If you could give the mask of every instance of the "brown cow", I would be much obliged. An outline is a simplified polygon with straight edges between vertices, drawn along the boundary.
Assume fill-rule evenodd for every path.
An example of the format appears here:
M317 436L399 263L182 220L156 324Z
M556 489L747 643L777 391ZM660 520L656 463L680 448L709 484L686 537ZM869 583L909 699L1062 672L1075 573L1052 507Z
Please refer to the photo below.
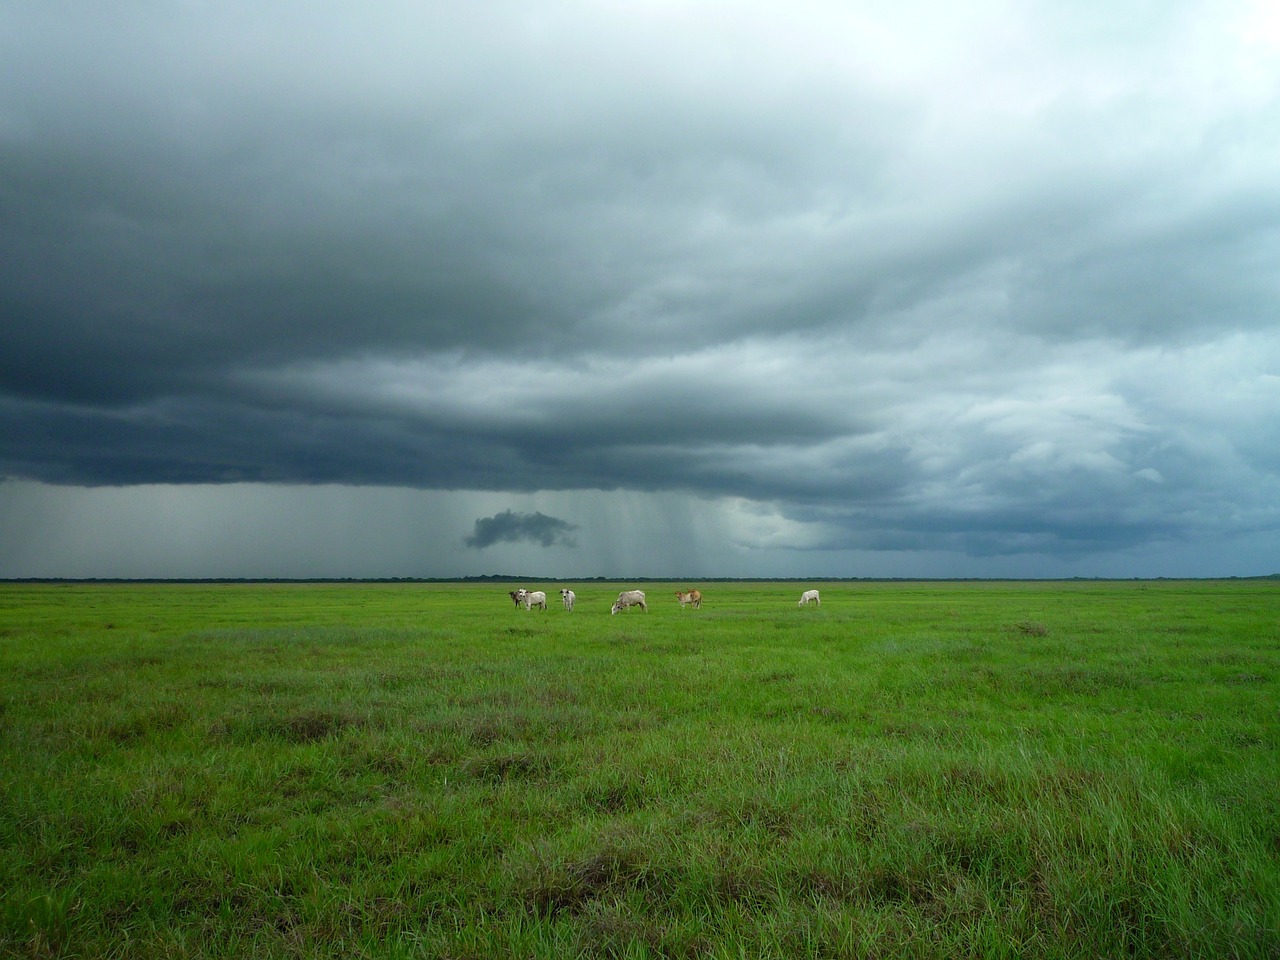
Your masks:
M702 596L699 590L695 589L685 592L676 591L676 597L680 604L682 610L686 604L690 604L696 609L700 608L702 600Z

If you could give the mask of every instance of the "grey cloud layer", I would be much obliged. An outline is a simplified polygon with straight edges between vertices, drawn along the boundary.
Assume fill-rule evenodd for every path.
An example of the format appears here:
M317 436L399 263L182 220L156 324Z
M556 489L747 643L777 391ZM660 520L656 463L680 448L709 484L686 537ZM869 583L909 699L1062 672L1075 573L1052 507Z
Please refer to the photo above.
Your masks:
M1280 133L1275 126L1280 38L1236 9L1171 6L1139 25L1106 7L1066 18L1054 8L905 6L900 13L752 4L726 11L562 4L483 15L405 3L353 18L336 5L199 7L153 2L111 12L35 4L9 7L0 29L0 475L85 485L248 481L396 485L475 490L606 489L674 490L775 501L784 515L825 525L828 547L954 547L980 553L1095 550L1216 531L1275 529L1280 410Z

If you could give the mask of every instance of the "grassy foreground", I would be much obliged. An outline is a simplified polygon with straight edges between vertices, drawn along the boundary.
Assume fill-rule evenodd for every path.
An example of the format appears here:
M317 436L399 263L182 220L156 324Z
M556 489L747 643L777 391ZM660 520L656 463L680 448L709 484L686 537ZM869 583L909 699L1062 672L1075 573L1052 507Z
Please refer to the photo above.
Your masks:
M577 583L578 609L548 612L514 610L502 585L0 585L0 955L85 957L1280 957L1280 583L1222 582L822 584L822 607L798 609L799 584L702 584L704 609L679 611L670 585L644 584L651 612L607 613L620 585Z

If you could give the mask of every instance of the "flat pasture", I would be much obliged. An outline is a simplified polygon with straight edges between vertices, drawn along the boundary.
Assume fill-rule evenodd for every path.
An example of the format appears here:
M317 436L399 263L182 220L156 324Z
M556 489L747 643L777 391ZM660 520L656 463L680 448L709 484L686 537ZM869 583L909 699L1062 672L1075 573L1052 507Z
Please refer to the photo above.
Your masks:
M1280 581L641 583L651 609L609 614L619 583L0 584L0 955L46 957L813 957L1280 957ZM506 592L519 584L548 592L548 611L515 609ZM674 592L699 587L705 606L680 610ZM821 607L796 605L806 585L821 589ZM558 604L561 585L578 593L573 614Z

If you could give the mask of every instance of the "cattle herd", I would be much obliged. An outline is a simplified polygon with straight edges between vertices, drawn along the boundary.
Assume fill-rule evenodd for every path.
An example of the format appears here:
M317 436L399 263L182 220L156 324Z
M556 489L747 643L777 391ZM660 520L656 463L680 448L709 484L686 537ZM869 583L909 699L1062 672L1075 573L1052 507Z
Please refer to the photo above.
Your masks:
M525 610L532 610L535 606L544 612L547 608L547 597L544 591L531 591L525 588L519 588L508 593L517 608L523 606ZM611 614L623 612L636 605L645 613L648 609L645 592L639 590L626 590L619 593L611 608ZM686 591L677 591L675 595L681 609L688 605L700 610L703 598L700 590L693 589ZM811 603L820 606L819 590L811 589L803 592L799 601L800 607ZM573 612L576 596L573 590L562 588L560 593L565 611Z

